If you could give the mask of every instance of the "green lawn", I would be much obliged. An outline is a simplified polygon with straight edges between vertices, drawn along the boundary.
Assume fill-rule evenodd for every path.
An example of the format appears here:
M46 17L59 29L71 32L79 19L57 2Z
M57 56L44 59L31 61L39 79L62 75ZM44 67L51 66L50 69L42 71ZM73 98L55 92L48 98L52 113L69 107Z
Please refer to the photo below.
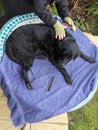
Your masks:
M98 90L95 95L91 101L83 107L80 109L73 112L68 113L69 123L69 130L98 130Z
M3 6L1 0L0 1L0 17L3 16L4 12Z

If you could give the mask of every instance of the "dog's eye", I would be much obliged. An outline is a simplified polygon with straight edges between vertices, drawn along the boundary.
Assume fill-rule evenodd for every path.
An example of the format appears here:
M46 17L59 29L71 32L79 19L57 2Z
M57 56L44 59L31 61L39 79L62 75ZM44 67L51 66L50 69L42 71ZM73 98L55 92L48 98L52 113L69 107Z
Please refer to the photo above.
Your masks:
M67 53L63 54L67 57L69 57L69 54Z
M65 53L64 56L69 59L73 57L72 56L70 53Z

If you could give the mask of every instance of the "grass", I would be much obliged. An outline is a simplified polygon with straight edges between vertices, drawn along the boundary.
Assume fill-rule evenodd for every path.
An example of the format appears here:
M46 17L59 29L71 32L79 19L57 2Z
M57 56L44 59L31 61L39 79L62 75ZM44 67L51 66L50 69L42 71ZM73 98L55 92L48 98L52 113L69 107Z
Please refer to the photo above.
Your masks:
M3 4L2 4L1 0L0 1L0 17L3 16L4 12Z
M98 90L95 95L91 101L83 107L80 109L79 110L68 113L69 123L69 130L98 130Z

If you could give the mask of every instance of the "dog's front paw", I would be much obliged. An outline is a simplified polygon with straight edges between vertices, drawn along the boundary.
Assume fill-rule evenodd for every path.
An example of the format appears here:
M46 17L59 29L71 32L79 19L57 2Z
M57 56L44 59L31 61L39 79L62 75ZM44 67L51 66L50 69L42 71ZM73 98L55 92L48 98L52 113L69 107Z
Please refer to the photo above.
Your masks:
M26 86L28 89L33 89L33 88L30 83L27 83Z

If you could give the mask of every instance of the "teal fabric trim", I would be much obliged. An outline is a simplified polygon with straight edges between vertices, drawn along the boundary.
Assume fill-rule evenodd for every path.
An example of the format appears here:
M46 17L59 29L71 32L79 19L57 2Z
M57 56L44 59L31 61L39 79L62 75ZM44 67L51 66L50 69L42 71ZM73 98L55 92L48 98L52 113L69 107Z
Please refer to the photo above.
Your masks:
M16 16L11 19L1 28L0 33L0 61L1 61L3 54L3 53L5 50L5 44L7 39L14 30L19 27L27 24L31 24L42 23L44 22L34 13L29 13L31 14L20 15Z

